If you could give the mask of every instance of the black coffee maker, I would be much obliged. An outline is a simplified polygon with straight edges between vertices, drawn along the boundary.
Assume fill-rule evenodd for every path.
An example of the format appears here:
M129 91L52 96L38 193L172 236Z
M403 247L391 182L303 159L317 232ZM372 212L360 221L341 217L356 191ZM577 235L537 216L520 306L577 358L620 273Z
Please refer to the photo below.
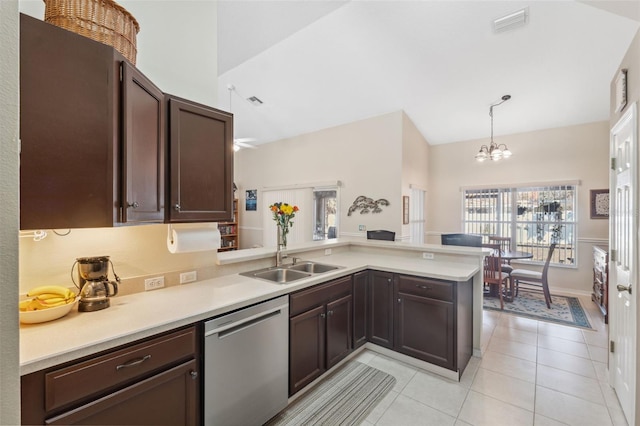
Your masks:
M109 281L108 275L109 271L109 263L113 269L113 265L108 256L99 256L97 257L89 257L77 258L73 266L77 264L78 266L78 272L79 284L76 284L73 278L73 267L72 268L72 280L76 286L80 291L80 298L78 307L78 311L83 312L90 312L104 309L110 306L110 297L117 295L118 291L118 284L120 280L114 269L113 274L116 281Z

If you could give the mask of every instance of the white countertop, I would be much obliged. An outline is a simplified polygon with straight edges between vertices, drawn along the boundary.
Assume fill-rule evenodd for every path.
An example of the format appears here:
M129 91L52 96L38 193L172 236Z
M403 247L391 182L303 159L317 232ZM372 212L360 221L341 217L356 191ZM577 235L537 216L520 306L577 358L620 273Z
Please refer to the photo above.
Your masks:
M365 269L375 269L459 281L467 281L479 271L479 263L466 263L426 260L419 257L403 257L352 251L312 259L305 256L306 259L343 267L337 270L317 275L288 284L278 284L234 274L212 279L140 293L112 298L110 307L101 311L80 313L75 309L63 318L47 323L20 326L20 373L23 375L108 349L159 333L206 319L240 308ZM456 253L447 248L446 253ZM469 254L465 249L458 252ZM471 253L477 255L478 251Z

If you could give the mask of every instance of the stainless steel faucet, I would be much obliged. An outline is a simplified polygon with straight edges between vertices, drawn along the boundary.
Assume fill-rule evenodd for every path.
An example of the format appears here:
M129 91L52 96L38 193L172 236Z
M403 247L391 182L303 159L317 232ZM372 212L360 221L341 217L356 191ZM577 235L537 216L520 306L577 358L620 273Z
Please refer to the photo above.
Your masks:
M280 244L277 245L276 258L276 265L274 266L278 267L282 265L282 260L288 257L288 255L282 251L282 245Z

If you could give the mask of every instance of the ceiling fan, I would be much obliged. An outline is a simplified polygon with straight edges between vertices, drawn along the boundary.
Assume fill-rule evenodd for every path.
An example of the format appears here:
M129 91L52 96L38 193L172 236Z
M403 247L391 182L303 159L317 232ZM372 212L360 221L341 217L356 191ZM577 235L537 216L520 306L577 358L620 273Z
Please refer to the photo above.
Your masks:
M234 152L236 152L243 148L256 149L258 148L255 146L250 144L250 142L254 142L257 140L254 138L234 138ZM233 84L227 84L227 88L229 92L229 111L232 112L232 97L233 93L236 89Z
M257 147L253 145L250 144L250 142L254 142L257 140L254 138L236 138L238 139L234 139L234 151L236 152L243 148L256 149L257 149Z

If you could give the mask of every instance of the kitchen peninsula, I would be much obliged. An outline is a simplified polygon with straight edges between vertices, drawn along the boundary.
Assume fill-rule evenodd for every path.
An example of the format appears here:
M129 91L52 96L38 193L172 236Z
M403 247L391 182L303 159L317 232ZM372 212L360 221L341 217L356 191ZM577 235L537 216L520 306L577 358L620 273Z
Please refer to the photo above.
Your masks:
M112 308L92 313L79 313L75 310L65 317L52 322L34 325L20 325L20 369L22 375L206 319L253 304L283 295L333 279L367 269L372 269L456 281L473 280L473 329L473 354L479 356L482 325L482 295L481 262L484 255L482 249L463 247L432 245L412 245L407 243L350 239L338 239L291 246L288 255L343 267L335 271L286 284L276 284L241 276L237 273L271 265L275 255L275 248L250 249L218 254L217 265L230 267L236 271L221 277L163 289L112 298ZM434 253L434 260L423 259L423 253ZM327 249L331 254L325 255Z
M203 353L202 332L203 321L284 296L290 301L289 330L283 330L290 340L289 396L305 387L363 345L455 380L459 379L471 355L481 356L482 304L482 284L481 267L485 249L434 245L414 245L396 242L341 239L295 245L286 250L285 263L292 263L294 257L339 268L282 284L239 274L273 265L276 249L260 248L218 254L216 268L224 272L218 277L148 292L142 292L111 298L111 308L89 313L72 312L59 320L41 324L21 326L20 365L24 391L30 389L29 397L37 407L43 399L47 409L37 414L35 422L48 418L64 423L93 409L92 395L105 395L97 401L98 405L113 404L120 392L130 393L124 401L136 400L146 383L169 383L171 394L185 394L185 401L180 403L182 419L198 411L197 406L201 359L208 357ZM326 318L327 334L337 324L346 349L311 375L307 374L308 364L294 366L293 355L297 347L309 348L308 333L296 334L294 328L299 321L311 320L305 327L316 328L313 317L306 314L319 309L324 311L315 318ZM91 369L104 369L112 376L113 385L101 378L101 388L82 392L72 385L74 374L77 381ZM138 383L132 375L139 367L147 371ZM364 317L372 312L376 319L367 319L369 328L364 336ZM113 367L124 372L118 376L108 372ZM325 344L320 342L318 352L324 352ZM332 302L342 300L342 308ZM126 387L114 393L115 386Z

